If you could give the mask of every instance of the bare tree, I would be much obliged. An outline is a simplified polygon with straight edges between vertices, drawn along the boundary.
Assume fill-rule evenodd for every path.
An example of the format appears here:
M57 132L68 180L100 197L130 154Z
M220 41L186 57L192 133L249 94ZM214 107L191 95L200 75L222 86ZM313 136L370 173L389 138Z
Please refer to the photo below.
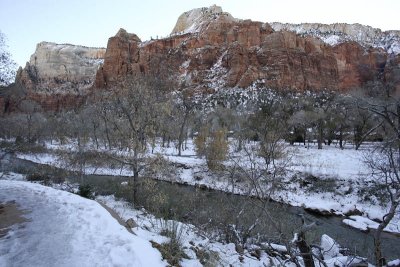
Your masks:
M358 104L359 108L376 116L380 120L379 125L381 125L384 132L384 142L367 158L367 162L371 169L373 177L381 182L385 186L388 197L389 195L388 211L383 217L375 233L375 254L376 266L381 266L385 265L385 260L384 253L381 248L381 236L383 231L394 217L399 210L400 198L400 99L389 94L381 98L358 99Z
M184 140L186 139L188 123L190 118L190 116L193 111L193 104L189 97L188 93L183 92L181 96L181 101L182 102L177 105L175 105L175 116L173 117L178 123L179 131L178 138L178 142L177 146L178 150L178 156L181 156Z
M146 152L150 143L155 139L162 115L161 113L167 109L161 107L167 103L166 99L167 95L165 86L162 82L155 78L149 77L130 77L124 81L121 85L113 89L108 96L108 100L104 103L107 108L110 115L106 117L107 123L113 130L120 143L122 148L127 148L129 155L122 158L116 155L113 158L131 167L133 174L131 181L133 188L133 196L135 201L136 195L136 189L135 184L139 177L140 172L148 165Z

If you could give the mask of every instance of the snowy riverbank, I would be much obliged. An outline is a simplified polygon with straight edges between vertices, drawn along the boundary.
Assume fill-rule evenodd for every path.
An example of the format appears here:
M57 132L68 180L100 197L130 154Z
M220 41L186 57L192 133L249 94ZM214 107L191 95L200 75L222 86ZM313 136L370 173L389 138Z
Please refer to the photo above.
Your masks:
M363 230L377 228L377 221L381 220L389 208L385 203L380 203L379 197L371 188L380 186L379 182L372 179L371 173L365 161L374 145L366 145L363 149L355 150L350 144L342 150L335 146L325 146L320 150L313 144L305 146L300 145L290 146L286 144L285 152L288 156L284 161L286 174L279 179L280 186L276 188L271 196L274 200L294 206L300 206L326 214L349 215L343 222L348 225ZM175 147L161 147L159 143L154 147L149 149L148 156L160 155L165 159L179 167L175 168L175 173L167 177L157 177L161 179L196 186L204 186L212 189L244 195L249 194L248 184L238 182L234 184L228 179L224 179L208 170L205 159L197 157L192 141L189 139L180 157ZM66 151L78 151L73 141L66 145L46 143L46 147L51 152L43 154L17 154L19 158L26 159L38 163L61 167L65 166L64 161L51 151L61 150ZM116 168L85 165L85 174L128 176L132 175L132 171L128 167ZM234 152L231 147L231 158L223 163L227 166L237 164L246 169L253 162L241 152ZM400 233L400 216L398 212L391 223L384 229L388 232ZM256 157L253 161L257 164L262 164L262 159ZM320 184L320 188L313 187L312 182ZM106 154L107 150L100 150ZM311 183L308 179L314 179ZM277 164L281 164L278 159Z

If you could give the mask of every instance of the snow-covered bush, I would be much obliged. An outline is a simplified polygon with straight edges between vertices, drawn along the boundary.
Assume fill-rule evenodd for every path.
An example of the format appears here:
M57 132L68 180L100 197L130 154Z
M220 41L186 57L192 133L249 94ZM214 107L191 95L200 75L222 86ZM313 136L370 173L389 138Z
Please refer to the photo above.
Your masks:
M6 43L6 38L4 34L0 31L0 86L6 86L10 84L15 81L14 80L16 75L17 67L18 67L16 63L12 60L11 55L8 51Z

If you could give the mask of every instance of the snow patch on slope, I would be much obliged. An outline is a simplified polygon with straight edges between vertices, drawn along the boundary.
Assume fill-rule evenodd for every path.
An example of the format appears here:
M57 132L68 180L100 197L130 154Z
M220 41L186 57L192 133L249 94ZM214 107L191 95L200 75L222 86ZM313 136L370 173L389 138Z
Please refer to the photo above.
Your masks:
M292 31L300 35L311 36L319 38L327 44L334 46L344 42L354 41L357 42L366 48L372 47L377 48L381 48L385 50L389 53L398 54L400 53L400 31L382 31L379 29L359 24L347 24L343 23L327 24L311 23L295 24L274 22L269 24L275 31L279 31L283 30Z

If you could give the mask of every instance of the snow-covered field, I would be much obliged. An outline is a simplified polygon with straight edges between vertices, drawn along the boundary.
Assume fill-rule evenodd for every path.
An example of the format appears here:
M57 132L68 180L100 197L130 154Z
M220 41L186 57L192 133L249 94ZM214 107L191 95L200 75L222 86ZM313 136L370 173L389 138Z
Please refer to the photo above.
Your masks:
M295 206L301 206L312 209L341 215L356 212L361 214L361 219L348 218L343 222L351 226L361 229L367 228L376 228L376 223L370 220L382 219L389 207L380 203L375 195L370 195L367 202L359 193L369 186L372 179L370 170L364 161L373 146L369 144L356 151L350 144L342 150L335 145L325 146L321 150L317 149L316 144L312 144L305 146L296 143L295 146L286 145L286 153L288 157L281 163L278 159L277 164L285 164L286 173L285 177L281 177L281 186L275 190L272 196L275 200ZM149 148L149 156L156 155L161 155L170 162L183 164L186 168L177 168L177 173L168 178L158 177L162 179L167 179L175 182L193 185L203 185L213 189L247 195L249 191L246 183L237 183L233 188L230 180L216 177L212 172L208 171L205 159L197 157L192 140L188 139L186 149L182 151L182 155L178 157L178 151L173 145L167 148L156 145L153 149ZM321 182L327 181L333 183L331 190L310 190L301 186L301 183L292 177L304 177L306 176L316 177ZM62 166L62 161L53 154L18 154L18 157L39 163L53 165ZM115 169L104 167L86 166L85 171L88 174L117 175L128 176L133 174L128 167ZM239 164L247 169L250 163L249 158L242 153L234 153L232 148L231 159L226 161L225 165ZM66 145L54 144L45 144L51 150L77 151L76 145L72 142ZM389 232L395 232L400 233L400 214L398 213L385 230ZM255 162L261 163L263 159L255 157ZM367 220L371 221L366 224ZM231 140L231 144L235 141Z

